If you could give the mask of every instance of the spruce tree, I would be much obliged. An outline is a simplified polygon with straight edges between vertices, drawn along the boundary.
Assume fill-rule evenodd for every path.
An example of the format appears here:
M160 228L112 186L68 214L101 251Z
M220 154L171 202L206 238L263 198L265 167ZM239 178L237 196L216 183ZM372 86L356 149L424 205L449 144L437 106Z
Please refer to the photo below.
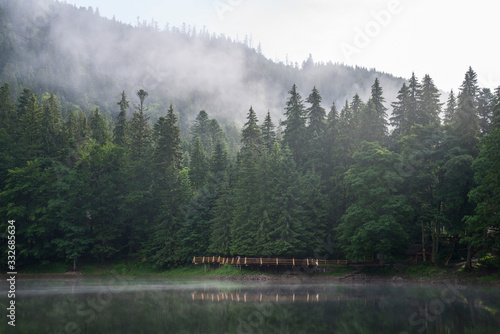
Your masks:
M209 252L213 254L217 254L223 256L228 256L232 253L230 252L231 240L231 226L233 218L234 202L233 204L234 199L227 174L225 174L221 189L219 198L216 200L213 212L213 218L211 222L211 230Z
M148 93L141 89L137 94L140 99L140 104L136 107L132 118L130 121L130 139L129 146L132 160L137 160L145 158L150 153L151 143L150 139L151 133L149 122L149 116L144 113L146 109L144 103Z
M30 91L32 90L25 89L19 99L18 110L20 128L17 135L19 139L20 149L23 153L23 159L26 161L33 160L37 157L41 156L43 148L43 143L41 135L42 119L43 114L42 109L35 95Z
M289 147L298 166L302 167L305 162L306 156L306 140L305 142L306 126L305 109L301 96L297 91L296 85L294 84L289 92L290 95L288 101L286 102L285 113L286 120L281 123L285 126L283 137L283 142Z
M10 138L15 138L16 129L17 123L17 114L16 109L14 104L11 100L11 95L10 88L9 84L5 83L4 85L0 87L0 128L5 129L7 133L12 137Z
M397 101L392 103L393 111L392 116L390 119L390 125L394 127L393 134L394 138L398 138L408 133L410 126L408 119L410 106L409 104L410 92L408 86L404 82L397 96Z
M63 132L61 111L54 94L50 94L49 98L43 102L42 113L43 111L42 120L41 134L43 145L44 155L50 157L55 157L58 152L63 146L62 138Z
M276 139L275 125L272 121L271 116L269 110L261 127L262 137L264 144L267 148L270 152L272 148Z
M261 154L262 140L261 133L256 115L252 108L250 108L245 125L242 132L242 140L243 146L241 150L240 159L238 166L238 177L235 192L235 206L233 218L231 225L231 243L230 250L232 255L249 256L258 255L258 251L255 246L255 239L257 234L258 224L262 213L260 210L261 196L259 180L259 167L258 162Z
M194 189L198 190L202 188L206 181L206 177L209 171L209 160L205 152L204 147L200 138L196 137L193 142L190 157L190 179Z
M482 88L479 92L477 98L477 109L479 117L479 123L481 131L481 135L483 136L489 133L492 124L493 112L495 104L494 98L493 94L489 88Z
M322 98L315 86L306 101L312 105L306 109L306 113L308 121L308 125L306 129L306 137L305 137L307 148L306 159L307 157L306 167L314 170L318 169L322 170L326 169L325 162L323 158L325 154L325 148L323 140L325 136L326 122L326 111L321 105Z
M412 73L412 77L410 78L408 87L409 91L408 106L408 114L407 118L409 127L413 126L415 124L422 124L420 114L421 89L421 85L416 77L414 73Z
M448 98L446 108L444 114L444 125L448 125L453 121L456 109L456 99L453 90L451 90Z
M451 133L458 138L459 138L461 147L474 157L479 153L479 139L480 131L479 118L477 110L477 102L476 100L478 91L477 80L477 75L470 67L466 74L458 95L457 102L457 106L451 126Z
M120 146L125 147L127 146L128 138L128 131L127 110L129 107L129 101L127 101L125 91L122 91L121 96L121 100L117 104L120 108L119 114L117 118L117 123L114 129L113 141L116 145Z
M105 119L100 112L97 106L92 112L89 117L88 121L89 123L89 127L91 131L91 137L100 145L105 145L109 141L110 135L109 131L108 126Z
M418 124L424 125L425 126L436 123L440 123L439 115L441 111L442 104L440 101L440 94L431 77L426 74L422 82L421 94L420 107L420 115Z

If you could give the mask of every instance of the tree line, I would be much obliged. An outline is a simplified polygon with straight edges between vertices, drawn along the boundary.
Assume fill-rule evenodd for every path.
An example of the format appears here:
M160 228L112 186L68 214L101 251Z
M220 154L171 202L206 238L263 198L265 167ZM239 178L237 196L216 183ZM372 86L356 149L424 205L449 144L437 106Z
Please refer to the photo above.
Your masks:
M36 95L26 87L14 103L8 83L0 87L0 204L0 230L6 231L7 220L16 220L16 245L19 265L52 261L71 261L76 269L78 260L109 261L119 258L138 258L162 268L187 263L194 255L319 257L356 259L371 258L375 252L384 259L402 259L410 243L421 243L433 253L427 261L442 263L463 257L470 269L473 256L484 256L498 248L499 162L499 138L500 87L494 91L478 87L476 74L470 67L456 97L452 90L445 106L440 102L440 94L429 74L420 80L413 75L400 89L389 118L380 82L375 78L369 100L363 101L357 93L339 109L333 102L328 111L323 107L321 93L315 87L304 100L294 84L288 93L283 121L273 120L269 112L260 124L256 112L250 107L241 134L241 149L235 154L228 149L229 138L218 122L202 110L191 125L189 139L183 142L177 114L172 105L151 125L147 111L148 92L141 88L136 94L139 102L132 106L124 91L115 106L120 111L115 122L109 122L96 107L88 113L71 109L63 116L55 94Z

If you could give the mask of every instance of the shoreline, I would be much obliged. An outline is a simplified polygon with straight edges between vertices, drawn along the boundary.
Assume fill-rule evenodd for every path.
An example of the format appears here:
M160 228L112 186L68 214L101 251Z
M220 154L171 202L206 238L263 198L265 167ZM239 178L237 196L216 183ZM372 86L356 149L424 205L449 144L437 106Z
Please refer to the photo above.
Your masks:
M444 284L449 283L470 286L483 286L500 287L500 282L486 282L468 281L458 278L434 277L427 277L413 278L398 276L384 276L361 274L357 273L338 276L330 276L310 274L295 274L291 275L258 273L239 275L218 275L207 276L191 275L89 275L85 275L79 272L68 272L53 274L49 273L45 274L16 274L16 280L70 280L93 279L127 278L134 279L154 279L177 280L199 280L220 281L273 283L277 283L281 282L285 284L292 283L296 284L319 283L360 284L392 284L396 285L407 284ZM4 280L10 277L10 276L1 272L0 279Z

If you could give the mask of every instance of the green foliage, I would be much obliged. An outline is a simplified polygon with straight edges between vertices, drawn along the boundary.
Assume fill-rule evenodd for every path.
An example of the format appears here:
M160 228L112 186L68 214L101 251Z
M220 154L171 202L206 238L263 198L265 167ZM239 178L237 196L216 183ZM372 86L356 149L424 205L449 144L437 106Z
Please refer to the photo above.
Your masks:
M277 130L269 112L261 126L251 106L242 131L210 117L203 109L199 112L188 135L189 119L182 113L175 113L172 103L164 115L159 115L163 105L152 93L150 106L155 122L151 128L146 102L150 93L140 88L136 95L139 100L131 119L126 119L129 102L122 90L116 126L109 122L109 109L86 102L83 109L53 94L37 95L27 87L18 93L17 105L12 104L9 84L0 87L0 200L2 204L0 229L5 229L7 219L15 219L18 226L19 264L26 264L65 261L87 272L110 273L110 262L119 261L119 270L166 274L163 270L183 265L195 255L316 257L321 252L325 257L359 259L377 254L390 261L405 253L409 243L424 243L432 252L434 263L446 255L438 255L443 236L467 244L470 256L492 254L499 248L497 209L498 198L498 103L500 91L495 94L478 88L474 72L470 68L456 100L451 95L446 110L446 126L441 126L438 116L441 110L439 92L427 74L420 84L414 75L399 91L391 120L394 130L389 144L385 101L379 79L373 83L370 98L365 103L357 93L338 111L333 101L327 117L319 91L315 86L304 104L296 86L292 87L285 105L284 121ZM138 269L132 269L125 263L132 258L140 258ZM99 261L100 269L85 267L85 261ZM233 275L234 267L223 267L218 274ZM448 259L458 254L452 248ZM241 136L241 145L234 140Z

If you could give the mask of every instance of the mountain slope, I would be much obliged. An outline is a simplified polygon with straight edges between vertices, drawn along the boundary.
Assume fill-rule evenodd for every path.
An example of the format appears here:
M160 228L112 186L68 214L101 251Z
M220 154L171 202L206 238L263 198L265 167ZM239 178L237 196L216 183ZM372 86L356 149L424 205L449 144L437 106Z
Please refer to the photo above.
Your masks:
M376 76L381 82L387 101L392 101L403 80L374 70L350 67L339 64L316 64L310 59L300 68L270 61L255 50L224 36L211 35L205 30L171 28L159 30L154 22L136 27L101 17L90 8L77 8L71 5L50 0L28 0L18 1L0 0L0 49L0 80L11 84L15 97L25 85L38 93L48 91L55 92L63 103L63 109L67 110L72 102L87 111L97 104L105 114L116 116L118 109L116 105L121 91L125 90L132 102L136 101L135 92L142 87L149 92L150 112L155 120L157 114L163 114L170 102L180 114L182 126L186 127L201 109L205 109L211 116L221 120L242 122L251 104L261 118L268 109L276 119L281 117L288 89L295 83L303 96L307 96L314 85L320 90L326 109L334 101L339 105L358 92L363 99L368 97L370 87Z

